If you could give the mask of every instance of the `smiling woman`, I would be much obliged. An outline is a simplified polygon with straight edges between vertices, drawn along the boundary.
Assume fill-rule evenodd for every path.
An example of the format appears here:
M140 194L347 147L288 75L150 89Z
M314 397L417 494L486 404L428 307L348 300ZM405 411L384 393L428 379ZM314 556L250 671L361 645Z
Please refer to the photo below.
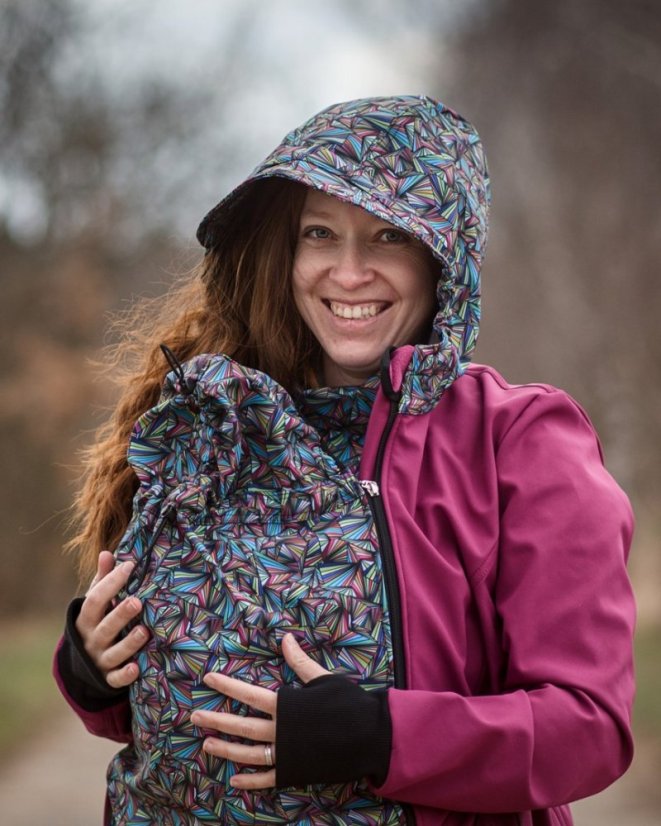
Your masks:
M440 267L427 248L413 237L358 207L340 201L320 191L312 190L307 194L302 213L293 269L293 291L296 307L322 349L323 382L330 385L361 384L377 373L381 357L388 347L417 343L429 336L436 307L435 291Z
M625 567L631 532L629 502L603 467L598 440L584 412L564 392L545 385L511 386L494 369L470 363L479 325L480 270L486 242L489 182L482 146L472 125L443 104L421 96L357 100L329 107L289 134L248 179L211 210L197 231L207 254L191 280L128 333L120 354L128 363L142 346L140 370L126 374L124 395L92 453L78 505L82 524L75 543L97 571L86 596L72 602L54 670L64 695L92 732L127 743L109 766L107 822L115 824L418 824L422 826L551 826L571 823L567 802L596 792L624 772L631 758L633 604Z

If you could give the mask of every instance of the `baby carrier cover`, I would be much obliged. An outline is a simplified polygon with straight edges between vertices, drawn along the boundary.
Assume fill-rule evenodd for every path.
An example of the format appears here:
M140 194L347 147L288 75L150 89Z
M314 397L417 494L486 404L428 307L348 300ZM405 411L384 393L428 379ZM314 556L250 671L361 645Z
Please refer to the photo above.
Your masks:
M246 713L246 707L206 687L201 678L211 669L273 689L296 679L281 657L280 640L287 631L293 631L304 648L323 666L351 677L367 690L392 685L390 630L376 532L367 497L354 475L342 469L322 447L318 433L304 422L287 392L265 374L243 367L225 356L202 354L168 375L160 402L137 421L130 443L129 460L139 479L133 518L117 551L117 558L137 563L126 590L143 600L142 621L152 636L137 658L141 676L130 688L134 741L117 755L109 767L109 798L115 824L263 823L367 824L403 822L400 806L372 795L365 782L252 792L233 789L228 783L237 766L202 752L204 733L189 722L192 710L201 708Z

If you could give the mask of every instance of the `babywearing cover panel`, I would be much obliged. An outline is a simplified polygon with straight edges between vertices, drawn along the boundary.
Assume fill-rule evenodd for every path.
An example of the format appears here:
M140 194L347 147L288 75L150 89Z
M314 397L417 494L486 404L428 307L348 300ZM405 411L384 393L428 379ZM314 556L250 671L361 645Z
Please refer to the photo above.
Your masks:
M128 457L140 481L132 520L117 551L117 560L137 563L125 590L143 600L142 622L150 630L150 639L137 658L141 677L130 687L134 742L119 753L109 767L109 796L115 824L263 823L395 824L403 822L401 807L372 795L365 782L252 792L233 789L228 783L238 766L202 752L204 732L190 723L190 713L197 708L247 714L247 707L206 687L201 678L211 669L273 689L297 680L281 657L280 642L286 631L293 631L306 651L325 667L351 677L367 690L392 685L392 658L389 623L376 533L366 496L353 474L342 470L322 448L317 431L303 422L287 392L270 378L222 356L203 355L188 362L181 373L169 373L160 403L141 417L133 430Z

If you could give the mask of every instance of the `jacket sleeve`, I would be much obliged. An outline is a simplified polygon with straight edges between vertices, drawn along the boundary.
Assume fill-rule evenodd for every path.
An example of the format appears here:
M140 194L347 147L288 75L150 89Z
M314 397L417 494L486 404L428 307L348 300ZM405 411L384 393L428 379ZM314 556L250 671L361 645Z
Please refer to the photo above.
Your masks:
M368 777L379 783L385 778L390 757L391 732L386 689L367 691L343 676L332 674L318 677L300 688L285 686L278 690L276 740L276 782L278 786L306 786L311 784L344 782Z
M56 648L53 663L53 675L60 691L67 702L92 734L120 742L128 742L132 741L131 724L131 715L127 689L114 689L107 685L86 652L75 627L75 620L83 600L79 598L72 601L68 609L65 631Z
M633 690L632 644L634 603L625 565L633 522L627 499L603 467L600 445L581 407L558 390L536 396L502 436L497 451L500 510L500 537L495 573L490 585L502 655L501 682L496 692L482 696L461 696L457 693L391 689L387 694L392 725L392 748L387 778L375 791L385 797L431 807L478 812L509 812L551 807L599 792L625 771L632 757L630 718Z

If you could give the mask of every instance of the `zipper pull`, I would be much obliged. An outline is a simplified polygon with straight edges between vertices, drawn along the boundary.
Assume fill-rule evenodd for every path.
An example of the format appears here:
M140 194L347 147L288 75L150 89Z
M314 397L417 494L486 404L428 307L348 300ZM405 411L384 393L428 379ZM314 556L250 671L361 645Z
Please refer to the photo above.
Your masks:
M378 483L376 481L368 480L358 480L359 485L363 488L370 497L376 497L380 496L380 491Z

